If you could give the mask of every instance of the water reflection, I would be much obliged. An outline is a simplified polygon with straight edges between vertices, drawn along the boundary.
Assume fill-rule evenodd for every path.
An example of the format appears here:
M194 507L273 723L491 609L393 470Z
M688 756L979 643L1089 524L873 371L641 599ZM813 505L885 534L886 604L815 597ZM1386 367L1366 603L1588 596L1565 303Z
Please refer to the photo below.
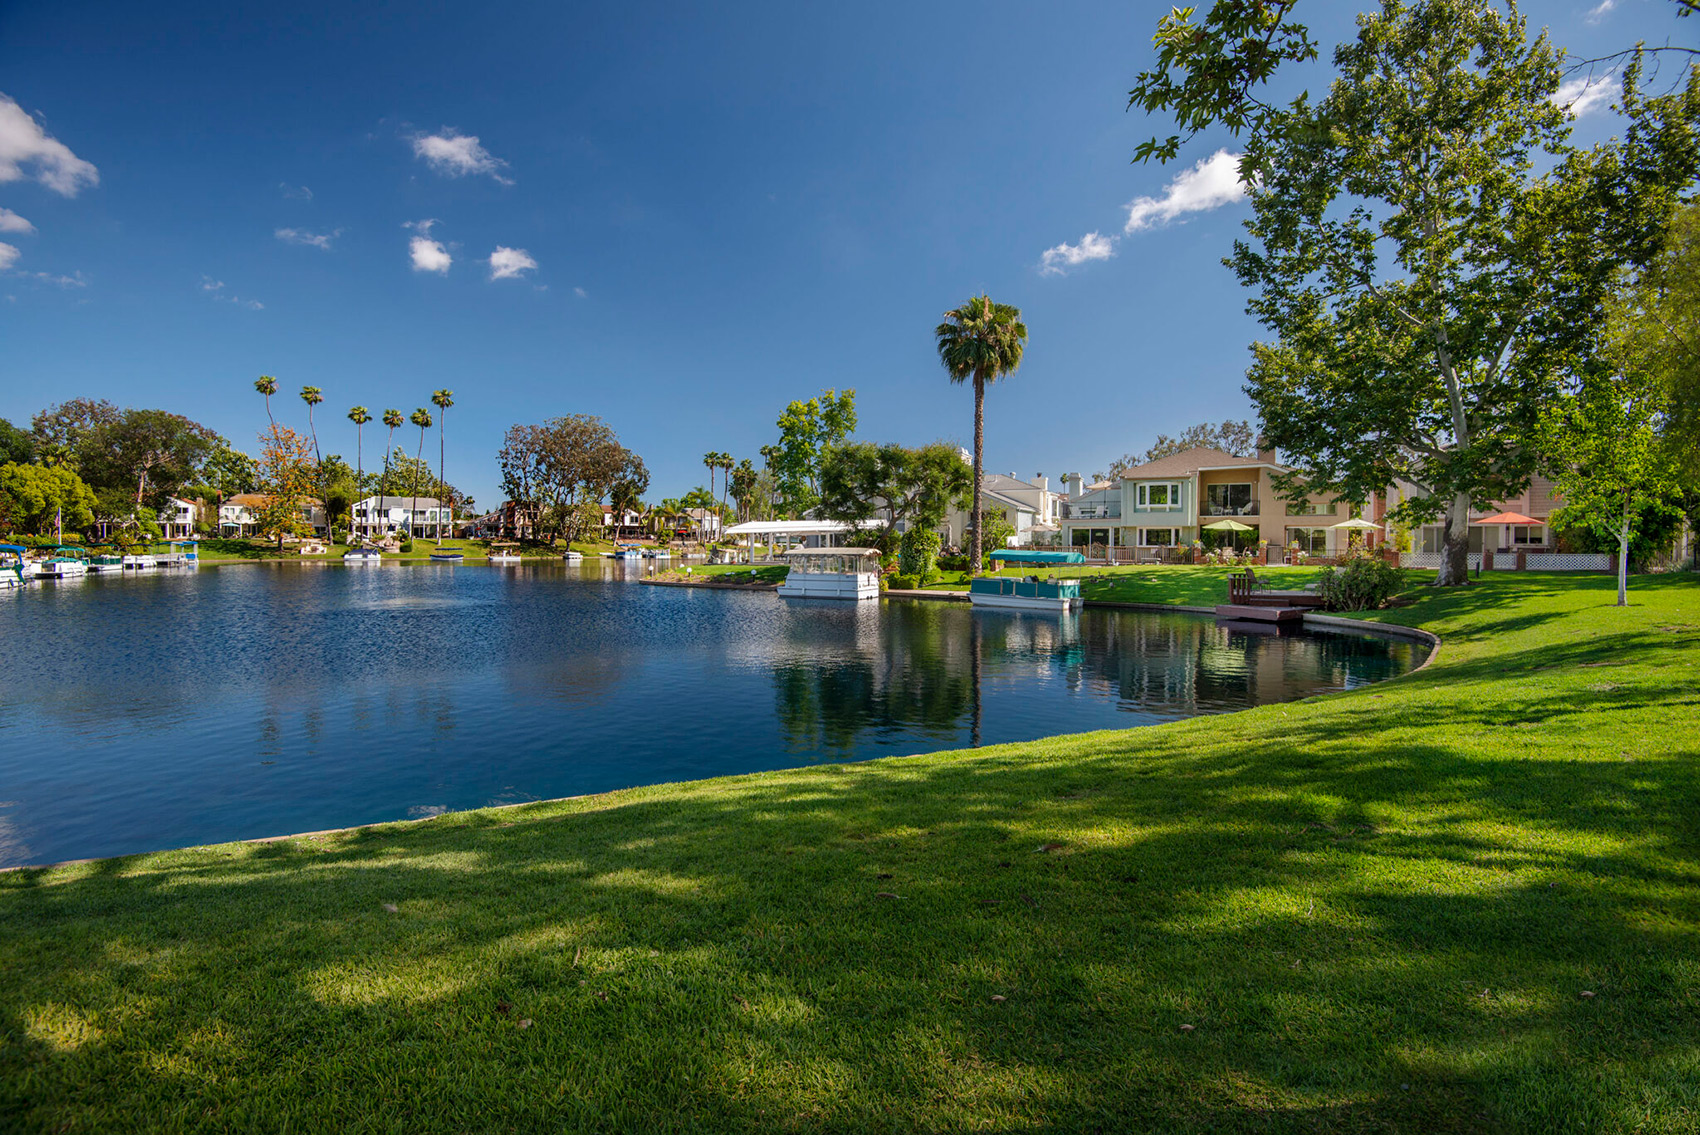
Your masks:
M636 586L642 565L593 562L500 568L440 565L368 569L270 564L88 580L23 590L0 603L0 639L31 644L30 656L53 664L13 667L0 694L0 865L117 853L382 820L456 808L795 765L1010 741L1216 712L1374 681L1420 662L1419 648L1348 635L1251 635L1196 617L1092 609L1069 617L973 610L962 604L786 602L770 594Z

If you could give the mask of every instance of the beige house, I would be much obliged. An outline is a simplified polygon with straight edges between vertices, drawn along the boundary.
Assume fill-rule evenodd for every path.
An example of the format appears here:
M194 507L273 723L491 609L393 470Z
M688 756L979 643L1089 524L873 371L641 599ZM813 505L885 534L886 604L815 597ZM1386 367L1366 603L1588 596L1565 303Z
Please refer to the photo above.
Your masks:
M1120 479L1087 487L1074 480L1061 519L1063 545L1076 548L1104 547L1111 559L1127 561L1157 560L1189 548L1195 540L1255 547L1261 541L1269 541L1272 560L1278 550L1294 546L1312 555L1334 555L1345 548L1346 534L1330 527L1350 516L1345 504L1318 495L1288 499L1276 489L1272 477L1290 470L1276 462L1274 450L1265 450L1252 457L1237 457L1216 449L1197 447L1126 470ZM1239 533L1206 531L1206 525L1229 519L1250 529Z
M259 533L260 513L271 499L269 495L258 493L244 493L230 496L219 506L219 531L222 536L250 537ZM302 517L312 528L315 534L324 535L326 530L326 514L323 502L310 498L302 509Z

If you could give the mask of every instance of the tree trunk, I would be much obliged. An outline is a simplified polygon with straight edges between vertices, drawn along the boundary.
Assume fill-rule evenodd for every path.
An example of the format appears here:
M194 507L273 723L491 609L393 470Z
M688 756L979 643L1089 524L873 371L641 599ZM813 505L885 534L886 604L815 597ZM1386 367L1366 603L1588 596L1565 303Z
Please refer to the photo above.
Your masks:
M1618 536L1619 549L1617 601L1616 606L1627 607L1627 580L1628 556L1631 533L1627 498L1625 512Z
M983 459L983 427L984 379L976 372L974 379L974 392L975 396L973 486L971 522L973 534L971 543L970 574L976 576L982 573L982 560L983 542L982 537L981 494Z
M1466 493L1460 493L1455 496L1444 517L1443 540L1443 556L1435 586L1461 586L1468 583L1468 561L1470 496Z

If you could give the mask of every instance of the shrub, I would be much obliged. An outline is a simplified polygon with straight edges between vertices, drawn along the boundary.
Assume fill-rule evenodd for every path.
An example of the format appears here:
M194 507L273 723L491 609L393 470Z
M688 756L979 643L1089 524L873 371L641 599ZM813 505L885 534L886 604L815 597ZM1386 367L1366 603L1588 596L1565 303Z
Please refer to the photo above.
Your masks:
M901 590L910 590L917 589L920 585L920 578L915 575L901 572L885 577L890 589Z
M1373 610L1382 607L1404 587L1404 578L1401 570L1378 558L1355 557L1346 561L1342 567L1326 569L1320 580L1318 590L1330 610L1339 611Z
M414 542L411 536L406 536L400 541L399 551L403 554L413 553L414 549Z
M968 570L968 558L966 554L940 556L936 562L938 568L945 571L964 572Z
M898 569L904 575L924 578L934 570L940 543L939 535L934 531L919 527L911 527L901 536L898 559Z

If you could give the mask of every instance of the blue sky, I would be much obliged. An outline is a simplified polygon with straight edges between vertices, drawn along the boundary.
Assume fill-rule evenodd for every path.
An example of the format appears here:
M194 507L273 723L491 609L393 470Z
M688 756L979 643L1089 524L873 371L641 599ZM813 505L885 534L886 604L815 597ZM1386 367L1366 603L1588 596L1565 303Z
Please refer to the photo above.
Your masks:
M1170 167L1130 165L1138 141L1166 127L1123 110L1134 73L1149 63L1157 4L653 4L260 4L179 3L0 4L0 415L22 425L42 406L78 394L188 413L252 452L265 417L252 380L272 373L284 391L322 387L321 445L354 457L348 406L411 410L451 387L448 477L487 506L500 497L494 455L507 426L567 413L597 413L649 462L654 500L706 481L700 455L711 448L756 459L785 403L830 387L857 388L862 437L911 443L971 439L971 393L945 380L930 335L942 312L981 290L1022 308L1032 334L1025 365L988 397L987 468L1026 475L1092 471L1194 421L1250 415L1240 384L1254 327L1223 257L1246 211L1205 162L1231 138L1202 136ZM1528 4L1530 22L1585 53L1700 34L1665 0ZM1326 45L1345 37L1357 6L1314 3L1304 12ZM1581 141L1611 132L1603 105L1578 119ZM303 428L306 408L290 397L281 411Z

